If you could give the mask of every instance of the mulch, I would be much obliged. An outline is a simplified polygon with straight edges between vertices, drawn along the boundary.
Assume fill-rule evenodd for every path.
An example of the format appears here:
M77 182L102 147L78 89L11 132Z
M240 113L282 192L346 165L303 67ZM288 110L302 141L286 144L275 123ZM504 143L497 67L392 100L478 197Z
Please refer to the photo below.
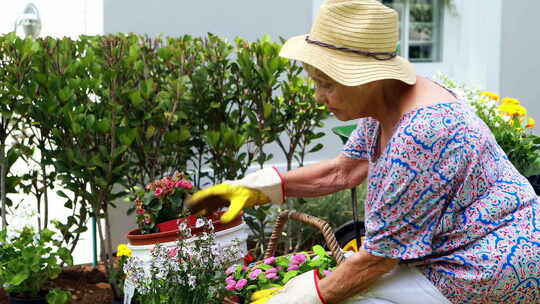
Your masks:
M103 267L93 267L89 265L79 265L77 266L69 267L64 269L57 279L53 280L53 286L59 288L70 291L72 294L72 301L68 302L71 304L102 304L113 303L113 292L104 272ZM9 303L7 296L4 291L0 287L0 303Z

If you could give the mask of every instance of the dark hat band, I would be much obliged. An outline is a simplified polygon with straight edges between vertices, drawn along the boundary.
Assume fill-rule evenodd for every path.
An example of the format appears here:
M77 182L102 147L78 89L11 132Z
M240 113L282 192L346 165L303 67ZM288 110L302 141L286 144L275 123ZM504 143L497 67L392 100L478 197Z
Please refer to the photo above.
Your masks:
M397 56L397 52L372 52L354 49L349 48L345 47L337 46L323 42L309 39L309 36L306 36L305 41L308 43L317 45L323 47L340 51L348 52L368 56L382 61L387 60L391 60Z

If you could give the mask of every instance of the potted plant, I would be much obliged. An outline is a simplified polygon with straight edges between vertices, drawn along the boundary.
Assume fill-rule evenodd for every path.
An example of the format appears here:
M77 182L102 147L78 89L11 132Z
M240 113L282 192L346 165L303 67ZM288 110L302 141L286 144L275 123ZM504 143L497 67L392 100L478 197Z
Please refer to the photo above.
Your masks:
M38 233L27 225L19 231L8 228L0 231L0 282L7 293L11 303L29 304L54 303L62 304L71 299L71 294L67 291L51 288L51 280L56 278L61 272L63 265L72 265L72 257L68 249L60 246L60 241L53 239L54 233L47 228Z
M149 184L140 192L136 196L134 210L139 228L129 231L126 236L134 256L141 258L145 262L149 261L151 252L156 244L164 243L166 247L174 246L176 240L187 237L180 235L180 227L189 228L192 234L188 238L207 232L196 224L202 219L190 214L183 202L194 189L193 185L186 175L178 172L171 176L166 176ZM234 240L238 241L242 250L247 251L246 239L247 235L242 216L225 225L218 219L223 212L219 211L215 214L209 215L208 219L212 221L213 228L216 234L216 242L221 246L227 246Z
M303 273L314 270L318 270L321 278L330 275L337 264L335 259L325 251L323 247L319 245L315 245L312 252L301 252L279 257L269 257L260 262L248 267L245 265L237 265L229 267L225 273L226 277L222 285L236 296L236 302L245 303L264 303L285 285L291 279Z
M191 228L186 225L181 225L179 232L181 237L172 247L166 247L160 244L156 245L151 253L148 267L139 257L128 257L123 269L126 276L126 286L132 287L125 289L125 303L130 303L133 296L141 303L153 304L162 303L202 304L211 303L221 303L227 292L224 288L219 288L221 282L224 278L224 270L233 263L238 261L242 256L241 249L234 245L225 248L216 246L215 237L212 221L199 218L194 228L205 230L198 238L191 238L193 232Z

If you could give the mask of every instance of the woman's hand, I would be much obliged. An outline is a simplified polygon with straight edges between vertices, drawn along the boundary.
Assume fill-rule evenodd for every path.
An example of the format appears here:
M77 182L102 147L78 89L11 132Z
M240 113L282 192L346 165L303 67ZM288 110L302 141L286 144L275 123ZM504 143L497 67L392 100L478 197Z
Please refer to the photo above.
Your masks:
M270 299L266 304L322 304L326 303L320 296L318 290L318 280L319 282L318 270L313 270L302 274L290 280L279 293L272 297Z
M196 193L188 199L187 204L188 208L194 213L201 215L209 214L222 207L229 206L228 210L221 216L221 222L227 223L235 219L244 208L271 202L278 203L283 203L282 179L276 169L272 168L268 168L254 172L239 180L227 181L221 184L209 187Z
M331 275L319 281L318 284L320 295L327 303L340 303L366 290L374 284L380 277L389 272L397 266L400 260L390 258L375 256L369 253L362 248L359 252L355 254L346 260L333 271Z

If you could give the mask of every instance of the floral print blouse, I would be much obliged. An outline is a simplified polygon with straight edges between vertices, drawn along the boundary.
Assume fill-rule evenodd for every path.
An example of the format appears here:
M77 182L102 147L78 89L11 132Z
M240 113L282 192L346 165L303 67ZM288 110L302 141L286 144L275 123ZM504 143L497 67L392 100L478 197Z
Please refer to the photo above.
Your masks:
M528 181L514 168L488 128L469 105L463 102L447 102L415 109L401 117L390 140L379 157L375 160L380 123L372 118L362 118L342 151L350 158L369 160L368 191L365 206L366 240L363 248L374 255L395 258L417 266L452 303L540 303L540 213L539 200Z

